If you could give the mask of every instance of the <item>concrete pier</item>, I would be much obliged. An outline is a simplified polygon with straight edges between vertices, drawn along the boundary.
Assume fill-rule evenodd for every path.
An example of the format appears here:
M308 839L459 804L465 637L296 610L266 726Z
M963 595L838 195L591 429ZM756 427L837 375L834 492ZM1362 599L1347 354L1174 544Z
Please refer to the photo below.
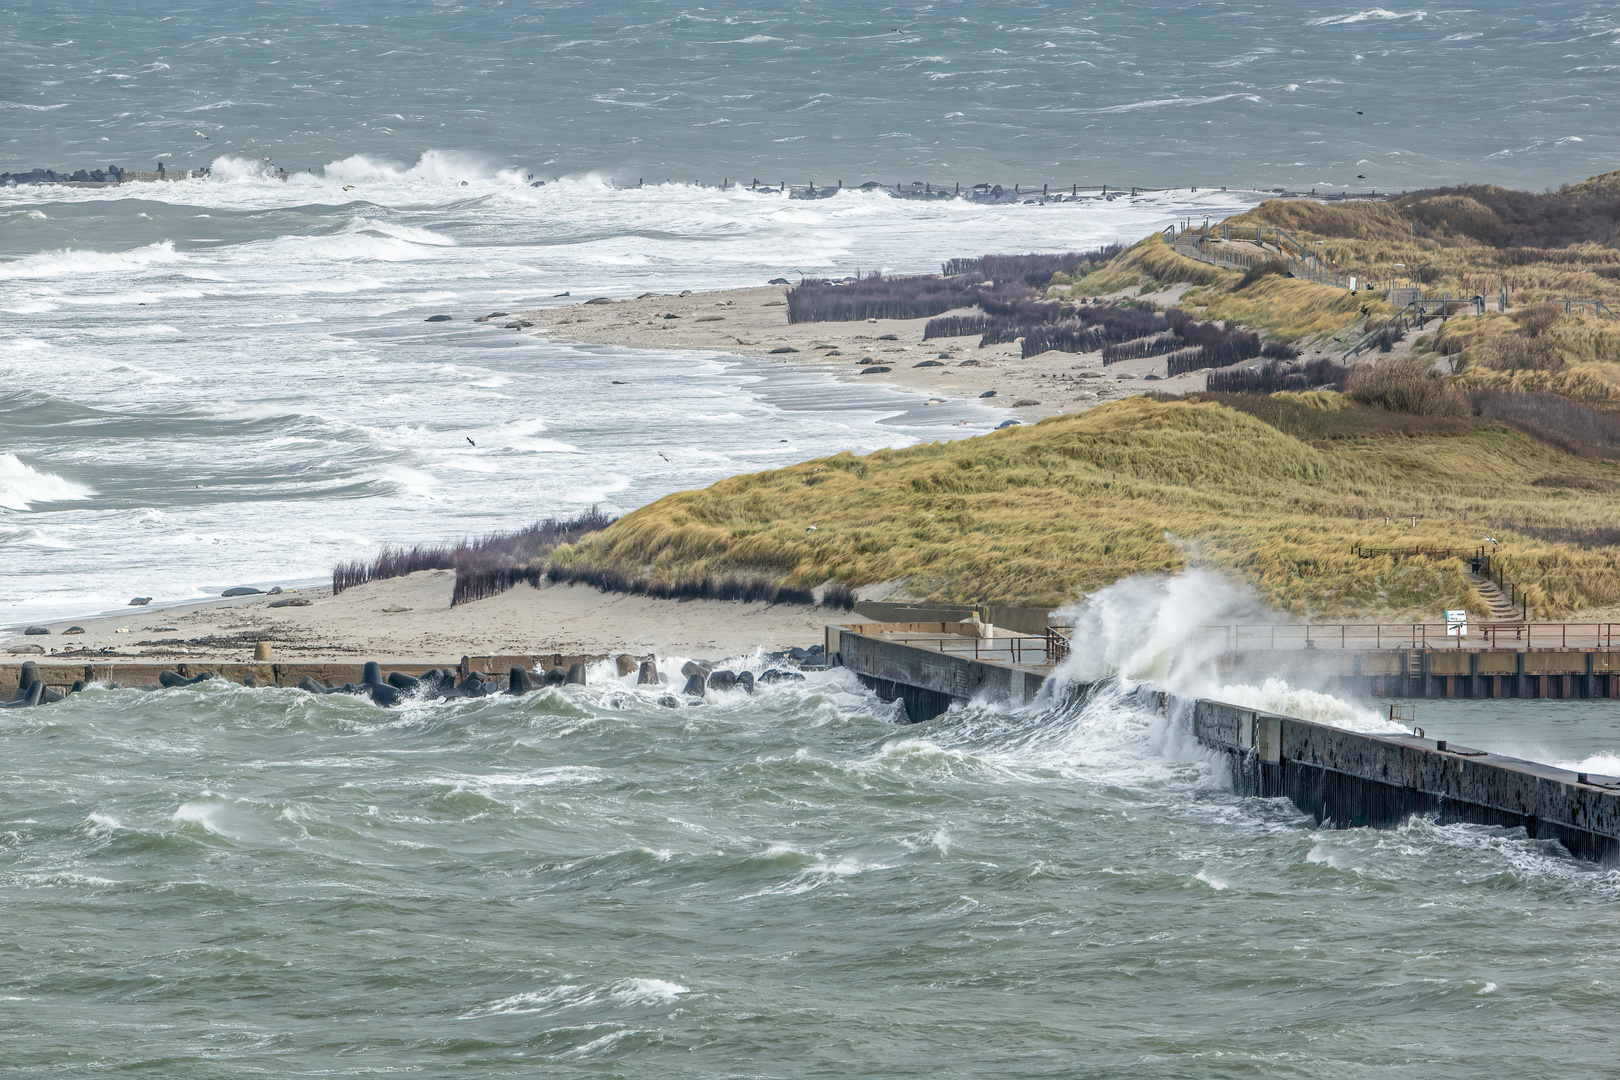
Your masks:
M1574 856L1612 866L1620 864L1620 778L1582 774L1415 735L1367 734L1204 699L1177 703L1167 695L1150 692L1158 711L1189 710L1193 733L1202 745L1223 752L1230 766L1234 789L1242 796L1285 797L1326 825L1388 828L1415 814L1431 815L1441 823L1463 822L1524 829L1531 838L1557 840Z
M250 678L259 686L295 687L306 677L329 686L363 682L364 662L328 661L246 662L185 661L164 663L152 661L72 662L48 657L35 659L42 683L63 692L76 682L114 684L127 687L157 686L162 672L173 672L190 679L206 672L232 682L245 684ZM528 669L561 667L566 670L575 663L595 663L605 656L558 654L490 654L436 662L414 661L382 661L384 669L418 676L431 669L454 670L460 680L475 672L486 677L506 676L514 665ZM0 664L0 700L8 699L18 688L22 663Z
M1183 699L1146 686L1133 695L1136 706L1186 720L1199 743L1225 756L1238 794L1288 798L1325 825L1344 827L1392 827L1414 814L1432 815L1441 823L1464 822L1525 829L1528 836L1559 841L1573 855L1612 866L1620 859L1620 778L1583 774L1413 735L1367 734L1209 700ZM988 639L967 636L973 624L862 624L828 628L826 649L885 700L902 702L910 722L924 722L943 714L952 703L980 699L1022 704L1032 700L1052 673L1059 647L1052 636L1009 635ZM1566 665L1582 664L1589 681L1595 664L1612 662L1617 654L1607 650L1572 651ZM1432 652L1399 653L1402 666L1415 655L1409 678L1431 678ZM1354 680L1364 678L1357 652L1340 652ZM1520 677L1537 654L1527 651L1513 655ZM1604 682L1587 682L1584 686L1608 688Z

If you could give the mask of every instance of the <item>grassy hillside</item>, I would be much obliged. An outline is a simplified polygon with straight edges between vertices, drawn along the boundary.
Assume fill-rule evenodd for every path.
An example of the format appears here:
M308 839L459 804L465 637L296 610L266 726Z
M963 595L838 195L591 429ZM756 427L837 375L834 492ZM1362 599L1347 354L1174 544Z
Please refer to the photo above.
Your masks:
M1224 225L1280 227L1320 252L1330 267L1382 284L1420 280L1428 293L1471 296L1507 285L1515 307L1555 300L1600 300L1620 310L1620 174L1619 170L1549 193L1518 192L1491 186L1469 186L1420 192L1389 201L1326 203L1302 200L1271 200L1225 221ZM1275 275L1257 279L1180 256L1155 235L1078 279L1061 275L1052 282L1057 295L1082 296L1113 293L1123 289L1154 290L1178 283L1194 284L1181 303L1203 317L1237 321L1284 340L1308 341L1348 331L1369 316L1380 318L1391 312L1381 292L1356 294ZM1620 322L1573 316L1562 321L1552 334L1567 363L1620 360Z
M1265 419L1215 401L1162 401L1140 398L963 441L827 458L669 496L552 555L560 564L606 566L667 581L736 573L812 587L833 580L857 587L901 579L916 599L1047 605L1068 601L1134 572L1177 570L1191 561L1228 568L1286 611L1317 616L1400 613L1430 617L1458 603L1485 614L1456 560L1359 558L1352 545L1474 547L1487 532L1501 541L1542 616L1620 602L1620 541L1613 511L1620 494L1620 465L1569 456L1505 427L1475 419L1408 416L1354 404L1335 393L1247 399Z

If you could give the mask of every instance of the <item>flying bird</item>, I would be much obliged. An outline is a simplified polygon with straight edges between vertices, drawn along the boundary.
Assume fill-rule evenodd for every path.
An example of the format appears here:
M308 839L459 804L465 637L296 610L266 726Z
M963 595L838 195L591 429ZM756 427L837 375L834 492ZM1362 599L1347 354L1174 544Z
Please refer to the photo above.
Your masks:
M202 136L203 138L207 139L210 137L202 134L204 133L200 132L200 130L197 134Z
M813 523L811 523L806 530L807 533L815 531L819 531L818 526Z
M476 443L474 441L471 437L465 437L467 442L472 446L476 447Z
M1364 179L1366 178L1364 174L1358 174L1357 177L1359 179Z
M658 456L659 456L667 462L671 460L662 452L658 452Z

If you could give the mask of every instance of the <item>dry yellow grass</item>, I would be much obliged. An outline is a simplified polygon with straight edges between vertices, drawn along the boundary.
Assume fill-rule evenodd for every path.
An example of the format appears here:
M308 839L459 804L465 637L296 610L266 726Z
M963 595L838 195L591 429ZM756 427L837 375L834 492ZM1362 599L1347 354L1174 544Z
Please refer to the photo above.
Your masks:
M1136 572L1174 571L1193 561L1228 569L1286 611L1313 616L1434 615L1459 603L1485 614L1458 560L1359 558L1352 546L1473 548L1487 532L1504 541L1514 571L1543 617L1620 601L1620 547L1545 543L1531 535L1552 528L1595 538L1614 523L1620 466L1570 457L1509 430L1469 420L1411 420L1415 434L1388 434L1385 414L1348 405L1334 393L1265 398L1278 426L1336 436L1305 441L1243 412L1216 403L1135 399L969 440L822 459L672 495L630 514L608 530L552 555L560 563L604 565L673 582L703 575L757 575L799 586L838 581L857 586L900 579L919 600L1055 605Z
M1620 310L1620 251L1613 242L1616 193L1620 191L1620 171L1545 195L1482 186L1416 194L1392 201L1327 204L1303 200L1270 200L1219 225L1280 227L1319 252L1330 267L1380 284L1376 293L1356 293L1273 275L1240 287L1243 274L1177 255L1157 233L1080 279L1054 278L1054 295L1080 297L1188 283L1195 286L1183 295L1181 305L1210 319L1237 321L1281 340L1303 341L1350 333L1369 318L1375 321L1394 312L1384 299L1388 285L1421 281L1426 293L1458 296L1493 295L1505 283L1514 306L1550 300L1600 300ZM1620 321L1573 317L1561 321L1555 335L1568 363L1620 360ZM1608 229L1606 243L1569 238L1602 234ZM1486 328L1480 339L1501 331L1505 324Z

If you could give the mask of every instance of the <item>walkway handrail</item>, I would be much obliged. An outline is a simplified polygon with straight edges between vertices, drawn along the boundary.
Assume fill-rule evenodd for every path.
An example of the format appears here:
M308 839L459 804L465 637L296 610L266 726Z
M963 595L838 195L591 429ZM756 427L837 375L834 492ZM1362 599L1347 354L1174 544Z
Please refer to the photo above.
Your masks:
M1532 649L1620 649L1620 623L1544 623L1521 620L1470 622L1466 638L1451 633L1448 623L1381 624L1377 623L1208 625L1198 628L1205 638L1220 635L1225 651L1232 652L1256 649L1347 649L1368 650L1493 648Z

